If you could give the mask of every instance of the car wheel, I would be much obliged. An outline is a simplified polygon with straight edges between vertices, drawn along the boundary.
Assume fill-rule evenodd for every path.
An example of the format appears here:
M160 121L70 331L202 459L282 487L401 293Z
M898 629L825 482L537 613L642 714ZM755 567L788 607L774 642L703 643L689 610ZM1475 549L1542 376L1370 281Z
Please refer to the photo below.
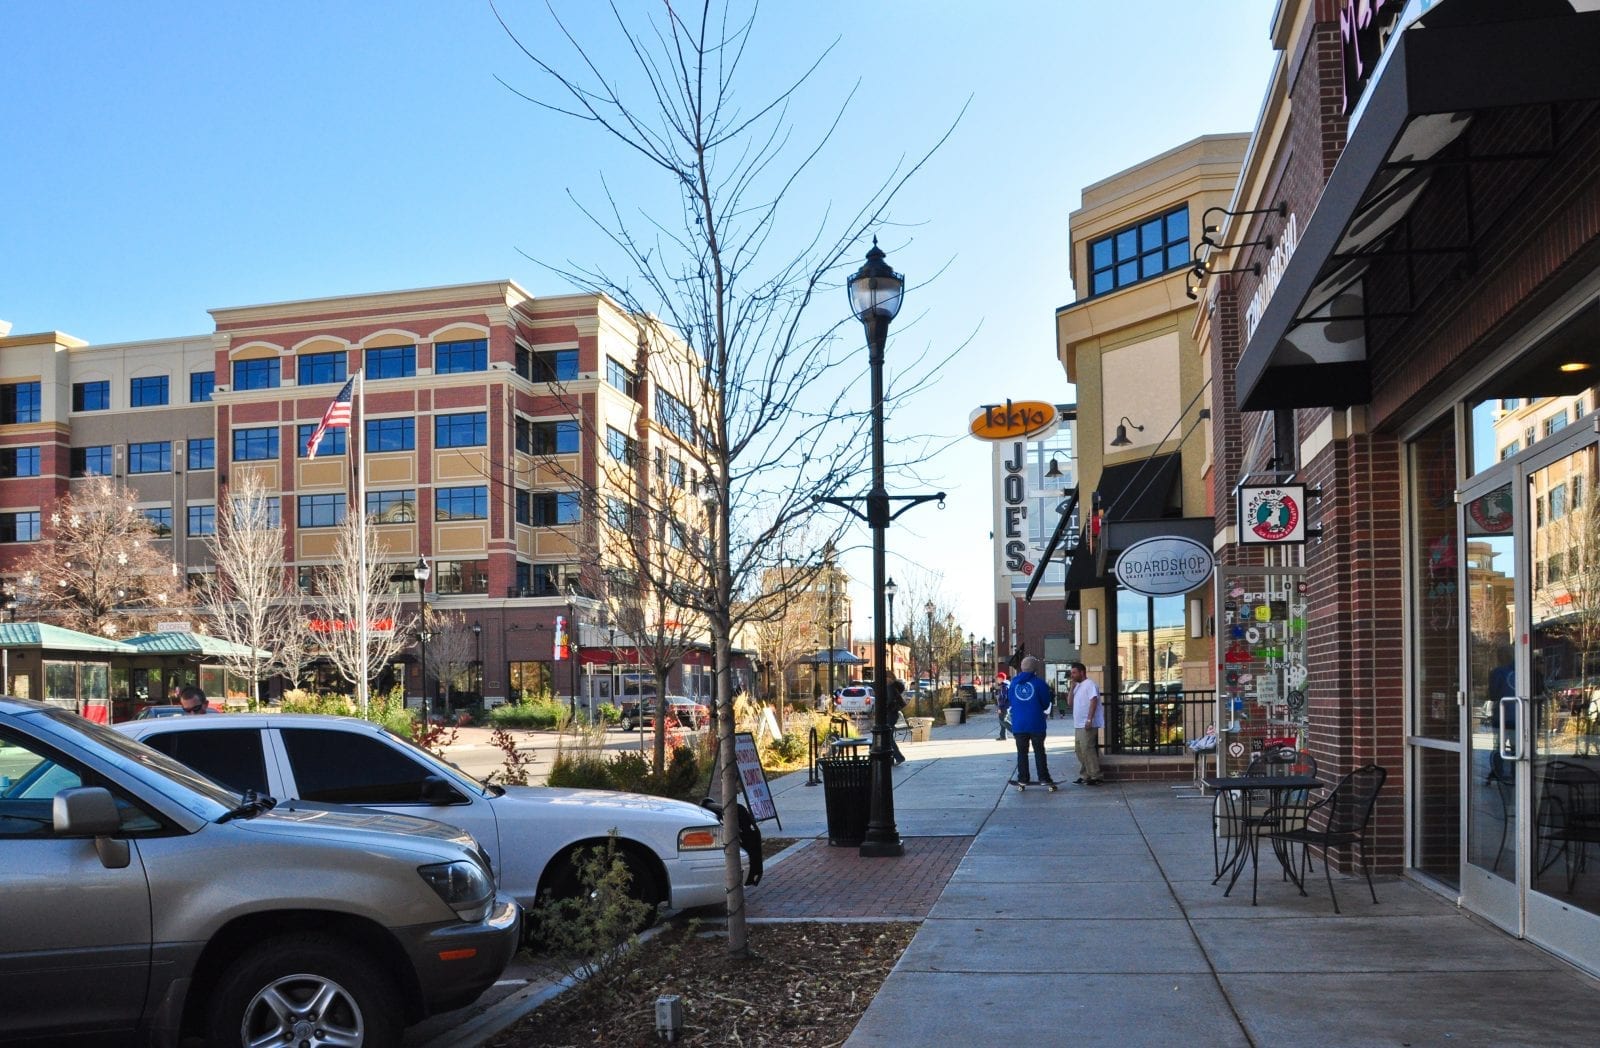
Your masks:
M399 1046L403 1027L401 999L391 977L364 953L346 941L312 933L272 939L245 953L228 968L216 987L207 1019L207 1044L214 1046L282 1043L300 1046L359 1045L368 1048Z
M658 915L659 905L665 894L660 888L657 877L646 861L627 846L619 846L618 854L629 874L629 897L645 904L647 908L634 931L643 931L654 924ZM569 850L553 868L541 897L559 900L578 897L582 889L575 853ZM593 845L583 845L576 850L583 850Z

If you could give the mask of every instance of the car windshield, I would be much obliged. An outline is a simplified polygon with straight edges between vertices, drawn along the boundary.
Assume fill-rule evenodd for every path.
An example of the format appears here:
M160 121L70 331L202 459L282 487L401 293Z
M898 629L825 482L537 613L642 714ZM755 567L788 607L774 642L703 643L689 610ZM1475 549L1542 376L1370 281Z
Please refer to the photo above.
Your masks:
M210 820L218 815L212 808L231 809L238 801L238 796L190 768L128 736L64 710L48 710L39 715L44 723L34 722L59 737L82 744L80 737L86 737L102 759L151 786L192 812Z

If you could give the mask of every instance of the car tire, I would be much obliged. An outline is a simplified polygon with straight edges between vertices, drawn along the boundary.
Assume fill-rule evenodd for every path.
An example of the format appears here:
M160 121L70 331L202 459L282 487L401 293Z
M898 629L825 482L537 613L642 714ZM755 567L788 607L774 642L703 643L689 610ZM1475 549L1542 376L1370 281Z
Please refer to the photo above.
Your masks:
M646 861L627 845L618 845L618 853L630 876L629 896L649 907L633 931L641 932L652 926L658 917L661 900L665 897L654 872ZM577 897L582 888L575 856L576 851L594 845L580 845L561 856L552 870L545 890L540 893L540 898L568 899Z
M214 1048L261 1043L270 1039L285 1044L359 1044L366 1048L389 1048L401 1044L403 1006L392 977L363 951L346 941L325 935L303 934L270 939L243 954L228 968L215 988L206 1023L206 1043ZM337 1039L325 1039L317 1030L337 1032ZM316 1012L300 1011L305 1005L314 1005Z

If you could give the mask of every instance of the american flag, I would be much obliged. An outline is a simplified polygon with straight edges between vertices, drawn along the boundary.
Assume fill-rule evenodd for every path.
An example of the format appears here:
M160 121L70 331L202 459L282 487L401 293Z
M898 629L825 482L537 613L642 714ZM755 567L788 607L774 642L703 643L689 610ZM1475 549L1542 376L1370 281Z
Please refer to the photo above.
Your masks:
M349 428L351 424L352 401L355 378L353 377L346 382L326 410L319 423L308 439L307 446L307 457L315 457L319 446L327 430L331 428Z

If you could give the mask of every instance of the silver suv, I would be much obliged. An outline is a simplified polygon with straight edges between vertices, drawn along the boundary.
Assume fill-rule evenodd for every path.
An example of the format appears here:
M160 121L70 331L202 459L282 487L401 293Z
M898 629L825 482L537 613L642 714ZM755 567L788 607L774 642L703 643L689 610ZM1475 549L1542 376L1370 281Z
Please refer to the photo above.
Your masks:
M0 697L0 1041L118 1033L165 1046L196 1036L213 1046L273 1043L397 1046L404 1025L475 999L498 978L518 943L519 908L494 888L487 860L470 835L435 822L390 814L326 810L313 805L277 806L269 797L236 796L135 740L43 703Z

